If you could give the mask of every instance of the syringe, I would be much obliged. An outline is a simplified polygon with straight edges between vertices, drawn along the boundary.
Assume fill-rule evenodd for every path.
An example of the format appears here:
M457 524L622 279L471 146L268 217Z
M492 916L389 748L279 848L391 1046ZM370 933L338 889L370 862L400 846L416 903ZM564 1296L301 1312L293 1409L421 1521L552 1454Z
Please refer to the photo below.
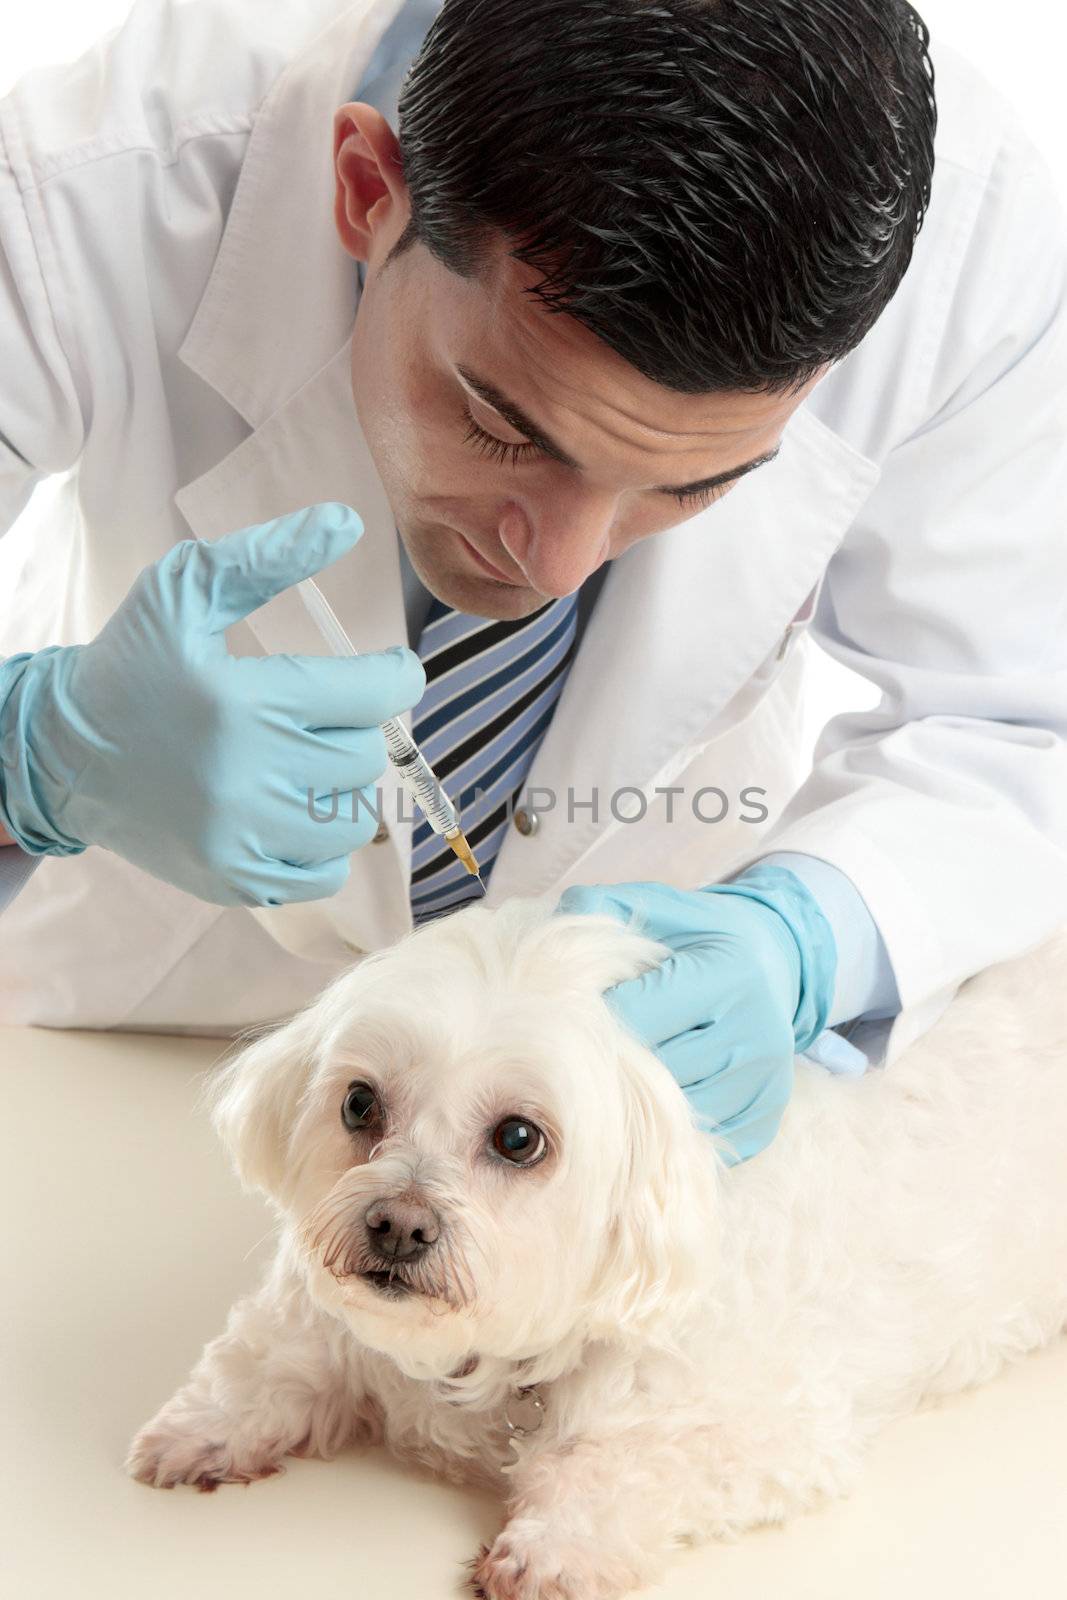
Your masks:
M484 889L476 859L460 826L456 810L412 737L398 719L390 718L381 725L389 758L404 788L419 805L435 833L443 837L470 874L478 878L479 885ZM335 655L356 656L358 653L322 592L310 577L298 582L296 587L307 609Z

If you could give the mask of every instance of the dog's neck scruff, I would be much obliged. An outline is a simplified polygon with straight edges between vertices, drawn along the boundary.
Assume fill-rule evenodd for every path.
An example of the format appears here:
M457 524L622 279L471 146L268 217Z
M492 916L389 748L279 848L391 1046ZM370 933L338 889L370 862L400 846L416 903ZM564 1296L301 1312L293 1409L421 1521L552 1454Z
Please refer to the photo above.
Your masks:
M589 1360L597 1342L638 1352L673 1338L688 1315L706 1317L716 1252L723 1166L669 1071L612 1017L603 990L658 963L663 947L607 916L554 915L554 899L510 901L494 912L478 905L439 919L341 974L303 1012L241 1048L208 1085L212 1118L244 1185L264 1192L279 1215L288 1244L275 1263L323 1310L342 1322L365 1350L385 1357L411 1378L436 1382L444 1403L495 1406L505 1432L518 1439L540 1428L548 1385Z

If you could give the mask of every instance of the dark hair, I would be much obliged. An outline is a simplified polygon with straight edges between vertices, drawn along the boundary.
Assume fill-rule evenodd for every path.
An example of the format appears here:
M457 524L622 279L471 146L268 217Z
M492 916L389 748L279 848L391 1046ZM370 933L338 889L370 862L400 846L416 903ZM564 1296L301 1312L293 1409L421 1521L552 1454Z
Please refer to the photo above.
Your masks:
M568 312L646 376L678 392L792 391L858 344L890 300L904 275L930 198L936 113L927 26L906 0L446 0L406 78L399 104L399 143L413 214L389 260L420 240L447 268L467 278L480 272L496 236L503 235L512 255L543 275L530 291L550 310Z

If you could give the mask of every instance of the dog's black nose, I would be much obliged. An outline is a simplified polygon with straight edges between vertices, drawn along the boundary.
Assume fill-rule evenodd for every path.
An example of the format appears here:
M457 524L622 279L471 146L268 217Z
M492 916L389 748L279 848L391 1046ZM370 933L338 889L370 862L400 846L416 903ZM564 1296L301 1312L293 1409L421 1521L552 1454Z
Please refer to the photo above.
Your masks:
M385 1259L410 1262L418 1260L439 1238L438 1218L427 1204L396 1198L376 1200L366 1211L365 1220L369 1242L378 1255Z

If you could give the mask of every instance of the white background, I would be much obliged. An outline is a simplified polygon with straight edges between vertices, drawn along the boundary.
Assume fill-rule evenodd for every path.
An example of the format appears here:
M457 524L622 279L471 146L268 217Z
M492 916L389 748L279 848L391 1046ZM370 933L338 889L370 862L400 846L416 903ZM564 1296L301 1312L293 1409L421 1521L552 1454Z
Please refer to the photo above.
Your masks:
M929 26L934 44L941 33L972 59L1012 100L1061 181L1067 198L1067 122L1064 111L1062 12L1055 0L1016 0L1009 6L1002 0L918 0L917 9ZM0 26L0 94L26 69L41 63L73 59L104 32L121 22L134 7L126 0L22 0L15 17L16 0L8 0ZM300 4L300 0L263 0L263 5Z
M1059 9L1053 0L1015 0L1009 8L1000 0L921 0L917 7L930 29L934 47L942 35L965 53L1013 102L1050 165L1067 203L1067 121L1064 114L1063 53L1058 40ZM13 18L14 0L9 0L0 29L0 94L33 65L73 59L100 36L121 22L133 8L128 0L36 0ZM813 648L808 742L809 746L828 716L841 709L857 709L876 703L878 695L870 684L841 668ZM264 4L299 4L301 0L264 0Z

